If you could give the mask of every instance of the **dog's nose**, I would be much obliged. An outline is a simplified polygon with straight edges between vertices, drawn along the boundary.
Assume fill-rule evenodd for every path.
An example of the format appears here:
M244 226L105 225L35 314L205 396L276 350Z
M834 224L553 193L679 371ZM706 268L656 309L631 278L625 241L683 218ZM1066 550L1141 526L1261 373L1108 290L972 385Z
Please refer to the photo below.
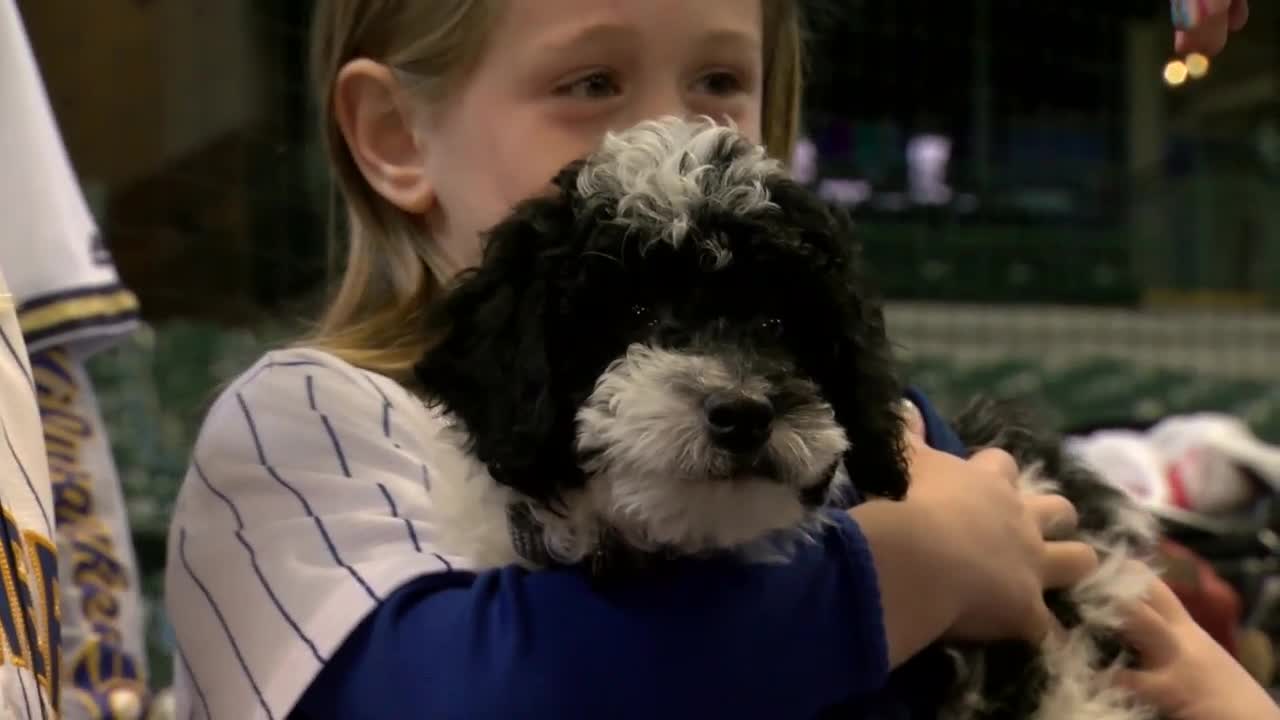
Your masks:
M744 453L757 450L767 441L775 414L770 403L734 394L716 394L707 398L703 405L711 439L719 447L733 452Z

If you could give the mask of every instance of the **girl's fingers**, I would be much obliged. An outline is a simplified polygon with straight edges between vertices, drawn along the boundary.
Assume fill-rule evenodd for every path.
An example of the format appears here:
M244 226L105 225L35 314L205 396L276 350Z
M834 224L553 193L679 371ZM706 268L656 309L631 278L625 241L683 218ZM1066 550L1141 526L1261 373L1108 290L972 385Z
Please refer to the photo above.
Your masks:
M1177 641L1166 619L1147 602L1138 602L1127 609L1124 626L1120 629L1120 634L1138 655L1141 666L1148 669L1163 667L1177 652Z
M987 448L976 453L970 458L969 462L997 475L1005 479L1012 485L1016 485L1019 475L1019 470L1016 460L1006 451L996 448Z
M1079 519L1078 512L1074 505L1065 497L1058 495L1039 495L1026 498L1025 502L1036 519L1042 535L1045 539L1056 539L1070 537L1078 527Z
M1081 542L1054 542L1047 545L1045 551L1044 586L1048 588L1062 588L1071 587L1077 584L1097 569L1099 562L1097 551L1093 547Z
M1124 669L1116 671L1113 680L1115 685L1129 691L1138 697L1145 699L1150 702L1154 699L1164 697L1168 694L1163 691L1159 678L1146 671Z

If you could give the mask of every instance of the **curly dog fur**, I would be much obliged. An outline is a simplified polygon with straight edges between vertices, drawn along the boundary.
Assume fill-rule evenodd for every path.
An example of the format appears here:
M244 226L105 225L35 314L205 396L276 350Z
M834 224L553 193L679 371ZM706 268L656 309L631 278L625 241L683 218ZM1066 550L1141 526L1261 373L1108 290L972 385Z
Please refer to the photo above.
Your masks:
M789 543L802 542L856 495L901 499L908 488L899 404L903 394L879 303L862 266L849 221L789 178L780 165L730 128L667 119L608 136L599 151L559 173L549 194L524 202L489 235L483 264L462 276L429 315L434 343L415 370L425 395L452 423L457 445L473 462L462 478L432 484L435 521L443 548L482 565L581 565L598 577L653 566L667 557L738 551L751 560L785 561ZM921 661L938 669L937 717L951 719L1136 720L1149 714L1105 682L1107 671L1126 659L1115 638L1119 603L1142 594L1150 577L1127 572L1124 559L1144 554L1155 534L1149 518L1061 452L1060 440L1012 407L984 400L957 417L956 426L971 448L999 446L1013 453L1023 467L1025 492L1063 492L1081 509L1081 535L1107 558L1098 572L1078 588L1049 599L1069 634L1038 649L1015 643L977 648L932 648Z

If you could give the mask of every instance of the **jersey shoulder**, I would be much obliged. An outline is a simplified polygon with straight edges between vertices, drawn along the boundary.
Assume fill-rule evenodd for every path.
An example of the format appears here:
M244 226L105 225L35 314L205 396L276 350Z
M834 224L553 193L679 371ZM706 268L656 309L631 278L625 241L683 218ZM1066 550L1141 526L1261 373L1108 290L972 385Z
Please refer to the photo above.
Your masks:
M210 409L197 442L196 459L212 456L227 458L238 456L249 462L262 462L263 448L303 448L330 442L334 434L350 439L352 457L343 458L351 463L376 464L381 453L429 458L439 448L436 440L449 424L420 398L390 378L353 365L328 352L314 348L292 347L270 351L227 385ZM289 462L308 464L304 451L291 452Z

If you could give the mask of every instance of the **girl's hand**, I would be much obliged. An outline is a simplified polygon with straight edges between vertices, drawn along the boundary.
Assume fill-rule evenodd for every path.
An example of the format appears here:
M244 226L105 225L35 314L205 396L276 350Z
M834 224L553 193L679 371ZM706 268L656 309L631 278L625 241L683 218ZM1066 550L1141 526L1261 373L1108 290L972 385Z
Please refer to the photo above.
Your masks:
M905 503L916 503L934 522L926 531L945 558L939 580L946 584L935 591L959 601L958 615L943 638L955 641L982 641L1016 638L1038 643L1057 625L1043 598L1045 589L1072 587L1098 567L1096 551L1082 542L1052 542L1053 537L1071 533L1079 522L1074 506L1062 496L1026 496L1017 487L1019 471L1011 455L999 450L983 450L967 461L928 447L914 435L909 445L912 485Z
M904 400L902 409L909 435L912 487L907 499L937 511L945 529L956 535L945 544L956 549L955 570L961 586L957 597L969 599L945 638L978 641L1017 637L1038 643L1056 624L1042 597L1045 589L1073 586L1098 566L1096 551L1082 543L1048 541L1073 532L1079 519L1073 506L1063 496L1024 496L1017 488L1019 471L1013 458L1001 450L988 450L977 453L967 462L928 447L925 443L925 422L917 406Z
M1097 554L1085 544L1045 540L1073 530L1078 520L1074 507L1062 496L1027 497L1018 490L1019 471L1012 456L1000 450L985 450L966 460L926 446L923 422L915 406L905 403L911 487L903 502L871 500L850 511L866 537L878 577L891 667L896 667L939 638L961 642L1021 639L1038 644L1056 624L1042 597L1046 588L1073 586L1097 567Z
M1222 51L1231 33L1241 30L1249 18L1249 0L1172 0L1172 11L1175 28L1175 50L1181 54L1199 52L1208 55L1214 55Z
M1138 654L1139 669L1118 672L1117 683L1132 691L1171 720L1280 720L1280 707L1231 655L1193 620L1170 587L1162 581L1155 580L1147 598L1133 607L1123 632L1126 639Z

